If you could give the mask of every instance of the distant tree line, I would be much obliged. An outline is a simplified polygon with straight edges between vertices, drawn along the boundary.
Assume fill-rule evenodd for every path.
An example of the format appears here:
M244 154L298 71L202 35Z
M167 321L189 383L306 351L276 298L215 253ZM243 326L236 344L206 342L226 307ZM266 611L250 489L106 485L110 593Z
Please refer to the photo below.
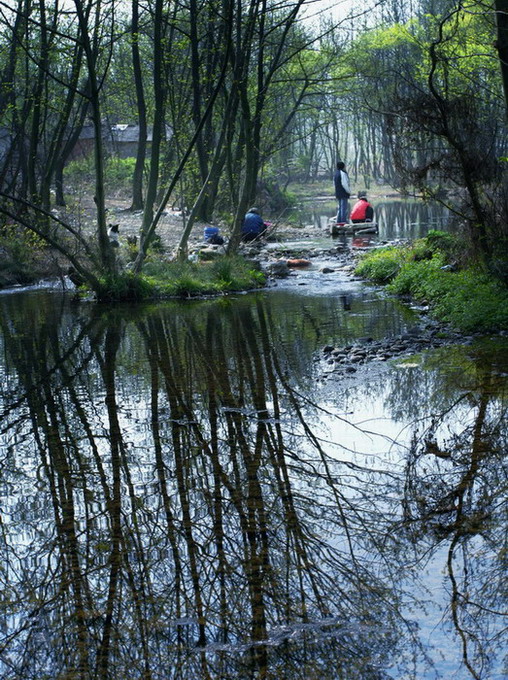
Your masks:
M129 123L138 125L139 140L132 180L132 209L144 211L135 270L140 271L164 210L178 191L190 211L179 249L180 257L186 257L188 237L196 220L212 221L217 215L229 215L232 251L238 246L242 216L258 195L260 183L282 187L293 181L306 182L329 176L338 158L345 160L354 178L368 186L385 182L397 188L441 197L453 190L461 196L461 204L455 206L469 226L471 242L487 260L508 250L506 171L506 100L503 95L504 13L476 1L422 0L411 8L397 0L386 1L370 11L361 5L340 21L316 23L301 18L306 2L194 0L188 2L89 0L63 4L41 0L18 0L0 6L0 208L6 218L23 224L66 254L91 284L101 271L111 269L114 258L107 236L104 124ZM97 239L91 243L68 221L56 219L51 209L66 202L65 169L85 125L93 125L94 194L97 216ZM149 154L147 148L148 129L151 133Z

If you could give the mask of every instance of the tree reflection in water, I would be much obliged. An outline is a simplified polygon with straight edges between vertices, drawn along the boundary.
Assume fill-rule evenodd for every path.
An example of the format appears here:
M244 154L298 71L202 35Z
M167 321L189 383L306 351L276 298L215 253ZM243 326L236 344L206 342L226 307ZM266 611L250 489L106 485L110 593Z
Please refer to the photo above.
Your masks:
M421 560L428 560L430 551L446 549L446 573L448 581L450 617L460 643L462 661L469 677L477 679L491 677L491 661L507 663L506 651L506 629L508 618L506 581L507 575L507 458L507 393L508 357L503 346L485 341L474 358L462 348L446 349L446 359L443 351L434 353L427 362L428 369L440 366L427 407L433 414L415 430L407 462L403 526L419 549ZM406 415L416 415L415 404L405 400ZM399 395L408 394L407 386L399 383ZM499 660L496 651L502 650Z
M421 456L415 443L406 478L405 517L399 533L393 533L393 514L386 511L386 500L400 484L393 472L375 472L342 455L340 444L326 441L320 429L321 410L312 404L310 390L293 377L291 345L304 339L287 337L261 299L219 305L203 303L189 307L168 304L146 308L74 311L65 304L34 305L30 314L4 299L2 325L5 359L2 407L2 545L1 663L3 676L28 680L46 678L241 679L382 678L387 667L406 664L409 678L412 655L420 655L412 627L399 613L401 598L400 570L407 560L405 546L422 540L421 532L434 508L421 511L425 474L417 469ZM458 529L480 468L470 457L469 469L450 490L456 545L464 545L464 531ZM452 594L452 612L466 638L472 634L459 619L465 593ZM432 547L442 540L429 530Z

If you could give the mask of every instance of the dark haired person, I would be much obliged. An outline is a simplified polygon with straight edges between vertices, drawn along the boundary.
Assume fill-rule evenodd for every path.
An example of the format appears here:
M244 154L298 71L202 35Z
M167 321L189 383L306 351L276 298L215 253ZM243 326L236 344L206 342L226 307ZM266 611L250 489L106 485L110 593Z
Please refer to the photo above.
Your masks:
M345 164L340 161L337 164L334 176L335 195L338 202L337 211L337 216L336 220L337 224L342 225L347 222L348 205L348 201L351 192L350 190L349 177L345 169Z
M352 223L358 223L371 222L373 221L374 211L372 206L367 199L367 195L365 191L360 191L358 194L358 200L353 207L350 215Z
M242 226L242 241L253 241L263 234L266 230L266 225L261 216L258 209L253 206L245 215Z

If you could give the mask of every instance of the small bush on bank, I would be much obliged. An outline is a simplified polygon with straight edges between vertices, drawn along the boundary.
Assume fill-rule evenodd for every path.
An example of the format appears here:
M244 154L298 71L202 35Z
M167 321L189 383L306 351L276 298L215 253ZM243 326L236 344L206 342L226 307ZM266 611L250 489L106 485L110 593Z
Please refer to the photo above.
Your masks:
M427 237L415 241L405 246L391 246L379 249L372 253L368 253L359 263L356 269L358 275L381 284L386 284L397 278L399 287L403 288L403 282L407 274L407 269L426 270L425 266L419 269L414 263L430 261L434 264L430 268L439 268L450 262L457 260L460 249L460 243L457 237L442 231L430 230Z
M466 332L480 331L485 332L494 331L500 329L508 329L508 289L497 281L480 271L468 269L458 272L440 272L439 276L429 276L428 286L423 291L432 306L437 317Z
M365 256L359 263L356 268L356 274L360 276L381 284L385 284L392 280L399 272L403 262L406 261L408 256L406 250L402 248L388 247L376 251Z
M438 236L430 235L430 239L422 239L412 248L393 248L367 255L356 269L358 274L377 283L388 283L387 289L398 295L409 295L417 301L429 303L436 317L465 332L481 331L486 332L502 329L508 329L508 288L498 280L476 268L471 267L456 271L456 267L449 268L447 264L457 253L453 236L448 239L442 239ZM415 253L422 254L426 248L428 253L426 258L415 257Z
M129 272L124 272L115 277L103 278L97 296L100 301L126 300L137 301L170 297L189 297L231 291L247 290L263 286L266 279L261 272L254 270L250 264L240 257L223 257L213 262L200 263L184 262L175 262L167 263L160 261L146 262L142 275Z
M33 283L41 276L41 261L44 257L46 251L44 242L35 234L16 224L0 225L0 285L25 284Z
M446 259L451 259L456 258L462 247L460 238L452 234L438 230L430 230L424 239L419 239L428 246L432 254L440 253L445 256Z
M117 276L112 276L104 277L100 282L100 288L96 291L97 299L102 302L127 300L132 301L140 301L150 299L157 296L157 288L154 282L143 275L138 275L131 272L124 272Z
M402 264L397 274L387 287L390 291L400 295L411 295L418 299L429 296L434 297L434 287L436 296L442 292L443 280L443 272L440 268L444 266L444 258L438 254L429 259L420 261L408 260Z

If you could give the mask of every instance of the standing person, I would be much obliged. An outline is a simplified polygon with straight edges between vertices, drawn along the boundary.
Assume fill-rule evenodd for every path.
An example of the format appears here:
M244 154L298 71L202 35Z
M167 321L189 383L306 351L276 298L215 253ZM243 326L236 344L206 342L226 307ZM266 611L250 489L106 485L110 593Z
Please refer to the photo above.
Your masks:
M253 206L245 215L242 226L242 241L251 241L257 239L260 235L264 233L266 229L266 225L261 216L258 209Z
M372 222L373 220L374 211L372 206L367 199L367 195L365 191L360 191L358 194L358 200L353 207L350 215L352 223Z
M338 202L337 216L336 220L338 224L342 225L347 222L348 200L351 192L350 190L349 177L345 169L345 164L340 161L337 164L337 168L334 174L335 195Z

